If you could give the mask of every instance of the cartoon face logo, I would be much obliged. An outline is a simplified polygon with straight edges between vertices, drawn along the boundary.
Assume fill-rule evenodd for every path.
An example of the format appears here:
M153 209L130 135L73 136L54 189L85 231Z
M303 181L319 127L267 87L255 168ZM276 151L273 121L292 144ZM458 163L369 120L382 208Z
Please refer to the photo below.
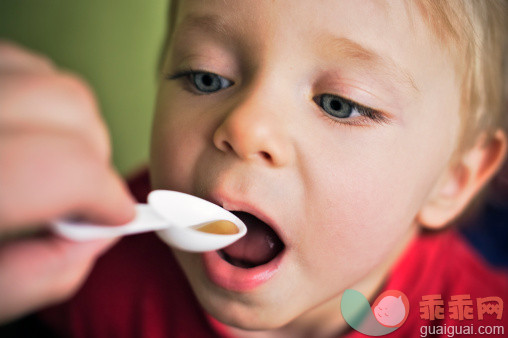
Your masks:
M373 306L373 310L375 317L379 323L385 326L390 327L398 327L401 322L405 319L406 313L406 309L401 295L397 297L388 295L380 299L377 305Z
M369 336L380 336L388 334L396 330L403 325L406 320L409 313L409 302L407 297L401 291L395 290L388 290L379 295L371 307L368 301L360 292L350 289L346 289L341 300L341 309L344 320L355 330Z

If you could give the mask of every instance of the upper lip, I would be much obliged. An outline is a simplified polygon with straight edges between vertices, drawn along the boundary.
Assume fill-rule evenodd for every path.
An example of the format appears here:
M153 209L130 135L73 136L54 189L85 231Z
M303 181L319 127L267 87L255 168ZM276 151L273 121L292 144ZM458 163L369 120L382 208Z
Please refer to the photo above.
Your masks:
M287 235L283 229L279 225L272 217L268 215L253 203L251 203L248 201L237 199L231 197L227 194L214 192L204 198L211 202L220 206L229 211L233 211L244 212L248 213L254 216L271 227L284 244L287 249L287 245L288 247Z

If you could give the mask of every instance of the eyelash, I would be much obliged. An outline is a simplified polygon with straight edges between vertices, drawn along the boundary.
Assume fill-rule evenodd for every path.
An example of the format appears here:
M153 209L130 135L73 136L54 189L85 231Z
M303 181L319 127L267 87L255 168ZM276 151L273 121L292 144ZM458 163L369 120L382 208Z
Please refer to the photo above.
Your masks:
M323 94L315 97L313 100L318 105L319 109L323 112L322 116L326 119L333 125L338 123L353 126L358 126L365 127L369 125L369 122L373 122L381 124L385 123L389 123L390 121L385 114L378 110L367 107L359 104L353 101L338 95L332 94ZM325 110L320 106L319 101L323 95L332 95L338 97L346 103L350 105L352 109L356 110L362 117L351 119L342 119L334 117L325 112Z
M322 116L329 122L334 125L337 124L366 127L371 123L368 122L373 122L381 124L390 122L390 121L385 114L377 110L359 104L355 102L335 94L324 94L317 96L313 99L323 113ZM331 95L336 96L348 104L360 114L361 118L347 119L340 119L332 116L325 112L323 108L320 105L319 101L322 95ZM191 76L198 74L205 73L217 75L217 74L204 70L190 68L187 69L168 74L164 77L169 80L176 80L186 77L186 86L193 87L191 81ZM192 92L196 95L209 95L215 92L208 93L200 91L192 87ZM235 83L231 81L231 86Z
M192 76L199 74L208 74L217 75L217 74L204 70L189 68L183 70L168 74L164 77L168 80L177 80L183 78L187 79L185 85L190 89L193 94L198 95L210 95L216 92L202 92L196 89L192 83L191 75ZM230 86L234 85L234 81L230 81L231 85ZM225 89L227 88L222 88Z
M170 80L174 80L178 79L182 77L189 76L198 73L211 73L203 70L198 70L190 68L188 68L183 70L174 72L175 73L170 73L165 76L166 79Z

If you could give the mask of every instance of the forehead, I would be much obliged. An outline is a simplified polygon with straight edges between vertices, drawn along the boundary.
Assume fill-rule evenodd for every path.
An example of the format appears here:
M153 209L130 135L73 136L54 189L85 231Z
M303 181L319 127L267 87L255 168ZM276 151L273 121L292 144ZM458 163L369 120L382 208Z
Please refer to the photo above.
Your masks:
M377 0L325 0L319 1L295 0L246 0L240 1L218 0L178 0L176 24L180 31L187 29L196 28L209 33L221 33L230 38L243 38L250 34L249 42L257 40L259 44L266 44L278 38L285 38L295 35L300 36L300 42L307 38L315 39L325 34L341 37L353 36L360 43L370 40L368 45L374 49L385 47L390 38L405 40L409 32L414 37L422 33L420 27L411 14L412 10L406 1L400 0L383 1ZM388 47L393 47L392 41Z

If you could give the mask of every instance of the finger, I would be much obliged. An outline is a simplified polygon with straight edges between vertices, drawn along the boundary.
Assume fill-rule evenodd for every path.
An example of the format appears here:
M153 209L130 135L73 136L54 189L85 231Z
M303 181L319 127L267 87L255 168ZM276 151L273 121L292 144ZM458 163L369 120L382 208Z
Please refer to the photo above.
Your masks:
M41 73L50 73L54 71L54 67L51 61L46 57L22 47L12 42L4 40L0 40L0 73L7 72L18 72Z
M76 214L94 223L100 224L119 225L124 224L132 220L135 216L135 209L136 201L130 193L128 188L125 182L112 167L108 167L102 173L98 175L95 181L98 189L90 190L83 195L82 203L80 202L81 207L76 209Z
M0 76L0 136L7 133L31 133L35 132L62 133L66 132L69 136L80 137L95 146L98 153L106 160L110 157L109 137L105 124L100 115L92 90L85 82L75 75L64 73L53 75L13 74Z
M134 217L134 201L122 179L108 164L99 159L92 148L78 139L54 134L38 137L33 135L6 139L0 143L0 181L2 188L0 192L0 229L27 227L34 224L44 223L58 217L69 215L75 215L106 224L124 224ZM19 147L14 147L10 142L16 143Z
M14 319L28 311L37 309L65 299L73 294L86 278L96 258L114 244L115 240L104 240L81 243L72 242L53 236L49 237L19 241L0 246L0 303L0 323Z

